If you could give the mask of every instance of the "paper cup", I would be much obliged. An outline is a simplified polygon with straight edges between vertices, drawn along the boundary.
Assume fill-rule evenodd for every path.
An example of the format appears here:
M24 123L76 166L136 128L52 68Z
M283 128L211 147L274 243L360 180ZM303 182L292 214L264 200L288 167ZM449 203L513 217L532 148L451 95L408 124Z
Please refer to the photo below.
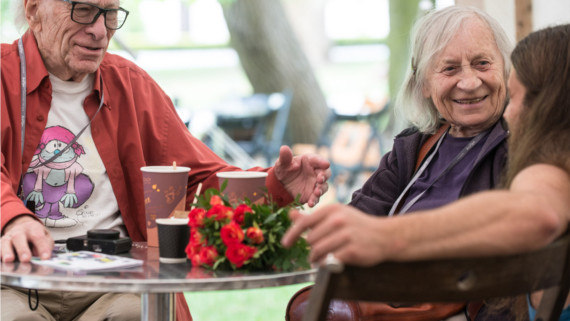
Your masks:
M227 184L225 190L222 192L229 197L228 198L231 203L236 203L241 201L247 197L252 203L261 203L265 202L266 185L265 181L268 174L264 172L232 171L234 172L220 172L216 174L218 178L220 187L227 179Z
M158 234L155 219L164 218L174 217L176 211L183 211L185 206L188 180L188 174L191 168L185 167L177 166L175 170L173 166L149 166L141 168L143 179L144 197L147 226L147 240L148 246L158 247Z
M182 263L186 262L186 256L185 249L189 241L190 231L188 224L188 218L184 219L178 218L165 218L161 219L156 219L158 230L159 261L163 263Z

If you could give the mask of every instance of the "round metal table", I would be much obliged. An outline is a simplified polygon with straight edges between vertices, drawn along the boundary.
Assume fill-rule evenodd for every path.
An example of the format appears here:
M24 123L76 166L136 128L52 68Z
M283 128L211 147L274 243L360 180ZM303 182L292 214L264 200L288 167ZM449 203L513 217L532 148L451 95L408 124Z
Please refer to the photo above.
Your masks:
M141 293L142 307L142 320L176 320L175 296L175 292L206 291L263 288L309 282L314 282L316 274L316 269L294 272L283 273L270 271L253 273L241 272L216 272L200 268L193 268L189 262L177 264L167 264L159 262L157 247L149 247L144 243L134 243L128 256L145 261L142 266L128 269L109 271L89 272L56 270L50 267L29 263L1 263L1 284L6 285L34 289L44 289L66 291L105 292L124 292Z

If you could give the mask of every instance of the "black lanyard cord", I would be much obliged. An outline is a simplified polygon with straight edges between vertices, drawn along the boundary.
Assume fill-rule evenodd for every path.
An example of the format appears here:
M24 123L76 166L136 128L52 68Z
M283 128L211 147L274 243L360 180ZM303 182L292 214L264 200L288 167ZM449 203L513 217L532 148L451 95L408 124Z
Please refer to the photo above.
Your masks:
M39 305L39 296L37 288L32 290L35 291L35 297L36 301L34 306L32 306L32 298L31 300L32 293L31 295L32 289L28 289L28 300L29 308L33 311L37 310L37 309Z
M27 85L26 70L25 54L22 39L21 37L18 42L18 49L20 58L21 78L21 146L22 158L24 151L25 133L26 111L26 97L27 93L26 86ZM104 96L102 80L100 77L101 98L99 106L96 112L93 116L89 121L80 131L66 147L60 152L54 155L47 160L38 164L31 169L36 168L43 166L52 162L59 157L65 153L71 146L75 144L78 139L83 133L91 123L94 118L96 117L104 103Z
M101 101L99 106L96 112L93 117L89 119L89 121L72 140L67 145L64 149L47 160L36 165L30 168L34 169L45 165L50 163L62 155L70 148L75 144L78 139L89 126L100 110L103 104L104 94L103 92L102 94Z
M21 87L21 154L23 159L24 152L25 132L27 105L26 100L27 90L26 60L22 37L18 42L18 48L20 60L21 77L20 81ZM101 109L104 103L104 95L102 77L100 77L101 98L100 103L96 112L89 120L87 123L64 149L47 160L38 164L30 168L32 169L40 167L50 163L62 155L75 144L78 139L90 125L92 121L97 115ZM23 179L24 173L21 173L18 195L24 202L30 211L35 212L35 202L27 202L24 200L23 189ZM37 296L37 290L36 292L36 298ZM31 302L30 307L31 309Z

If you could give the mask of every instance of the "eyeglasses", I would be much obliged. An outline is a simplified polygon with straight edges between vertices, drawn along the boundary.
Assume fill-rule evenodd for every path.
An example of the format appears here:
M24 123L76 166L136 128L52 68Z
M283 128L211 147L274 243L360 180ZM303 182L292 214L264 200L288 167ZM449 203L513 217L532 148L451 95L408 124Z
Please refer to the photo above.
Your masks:
M83 2L67 0L62 0L72 5L71 12L71 20L77 23L86 25L95 23L101 14L103 14L106 28L113 30L120 29L124 24L129 13L130 12L120 7L117 9L104 9L92 4Z

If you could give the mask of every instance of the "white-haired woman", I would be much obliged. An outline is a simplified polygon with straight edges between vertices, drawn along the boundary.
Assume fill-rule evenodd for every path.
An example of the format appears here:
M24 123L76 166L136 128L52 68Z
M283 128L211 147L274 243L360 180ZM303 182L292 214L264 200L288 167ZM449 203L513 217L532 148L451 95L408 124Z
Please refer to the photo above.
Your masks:
M501 119L506 103L506 82L510 67L508 58L512 48L511 43L497 22L485 13L472 7L453 6L432 12L423 17L415 24L412 39L412 50L411 67L395 103L395 108L412 126L396 136L392 151L383 157L379 167L362 188L355 192L350 204L370 214L383 215L437 207L472 193L493 188L498 182L506 160L506 142L507 132ZM438 139L432 138L426 148L433 144L426 156L419 155L421 149L435 132ZM422 167L416 169L419 157Z
M506 145L507 133L502 117L507 101L506 85L510 67L509 57L512 47L511 42L496 20L476 8L461 6L452 6L426 14L415 24L412 36L412 50L411 67L397 97L394 107L412 126L395 137L393 149L383 157L377 170L353 196L350 205L366 213L374 215L400 215L406 212L436 208L473 193L494 188L500 181L501 172L505 166L507 149ZM426 309L426 305L393 309L385 306L380 309L365 303L354 309L336 302L337 309L354 310L346 315L362 314L393 313L394 318L415 315L417 320L441 320L442 310L446 317L458 313L465 321L463 306L434 306ZM306 295L302 290L291 301L288 314L292 316L302 314L302 309L294 311ZM507 320L507 315L502 315L496 320ZM482 320L486 313L477 313ZM479 309L471 309L472 316Z
M288 246L304 231L309 230L307 239L311 245L311 259L317 262L330 253L345 263L368 266L385 261L408 261L434 258L475 257L494 255L506 255L536 250L549 244L567 230L570 219L570 90L570 23L534 31L518 43L511 56L513 68L508 81L510 99L504 115L511 131L507 168L500 189L478 193L439 208L390 218L369 216L349 206L335 204L321 208L308 215L292 212L295 223L281 240ZM530 294L528 299L517 300L523 304L511 307L519 321L533 320L535 307L540 303L542 292ZM570 321L570 298L567 298L560 320ZM496 315L499 321L507 319Z

